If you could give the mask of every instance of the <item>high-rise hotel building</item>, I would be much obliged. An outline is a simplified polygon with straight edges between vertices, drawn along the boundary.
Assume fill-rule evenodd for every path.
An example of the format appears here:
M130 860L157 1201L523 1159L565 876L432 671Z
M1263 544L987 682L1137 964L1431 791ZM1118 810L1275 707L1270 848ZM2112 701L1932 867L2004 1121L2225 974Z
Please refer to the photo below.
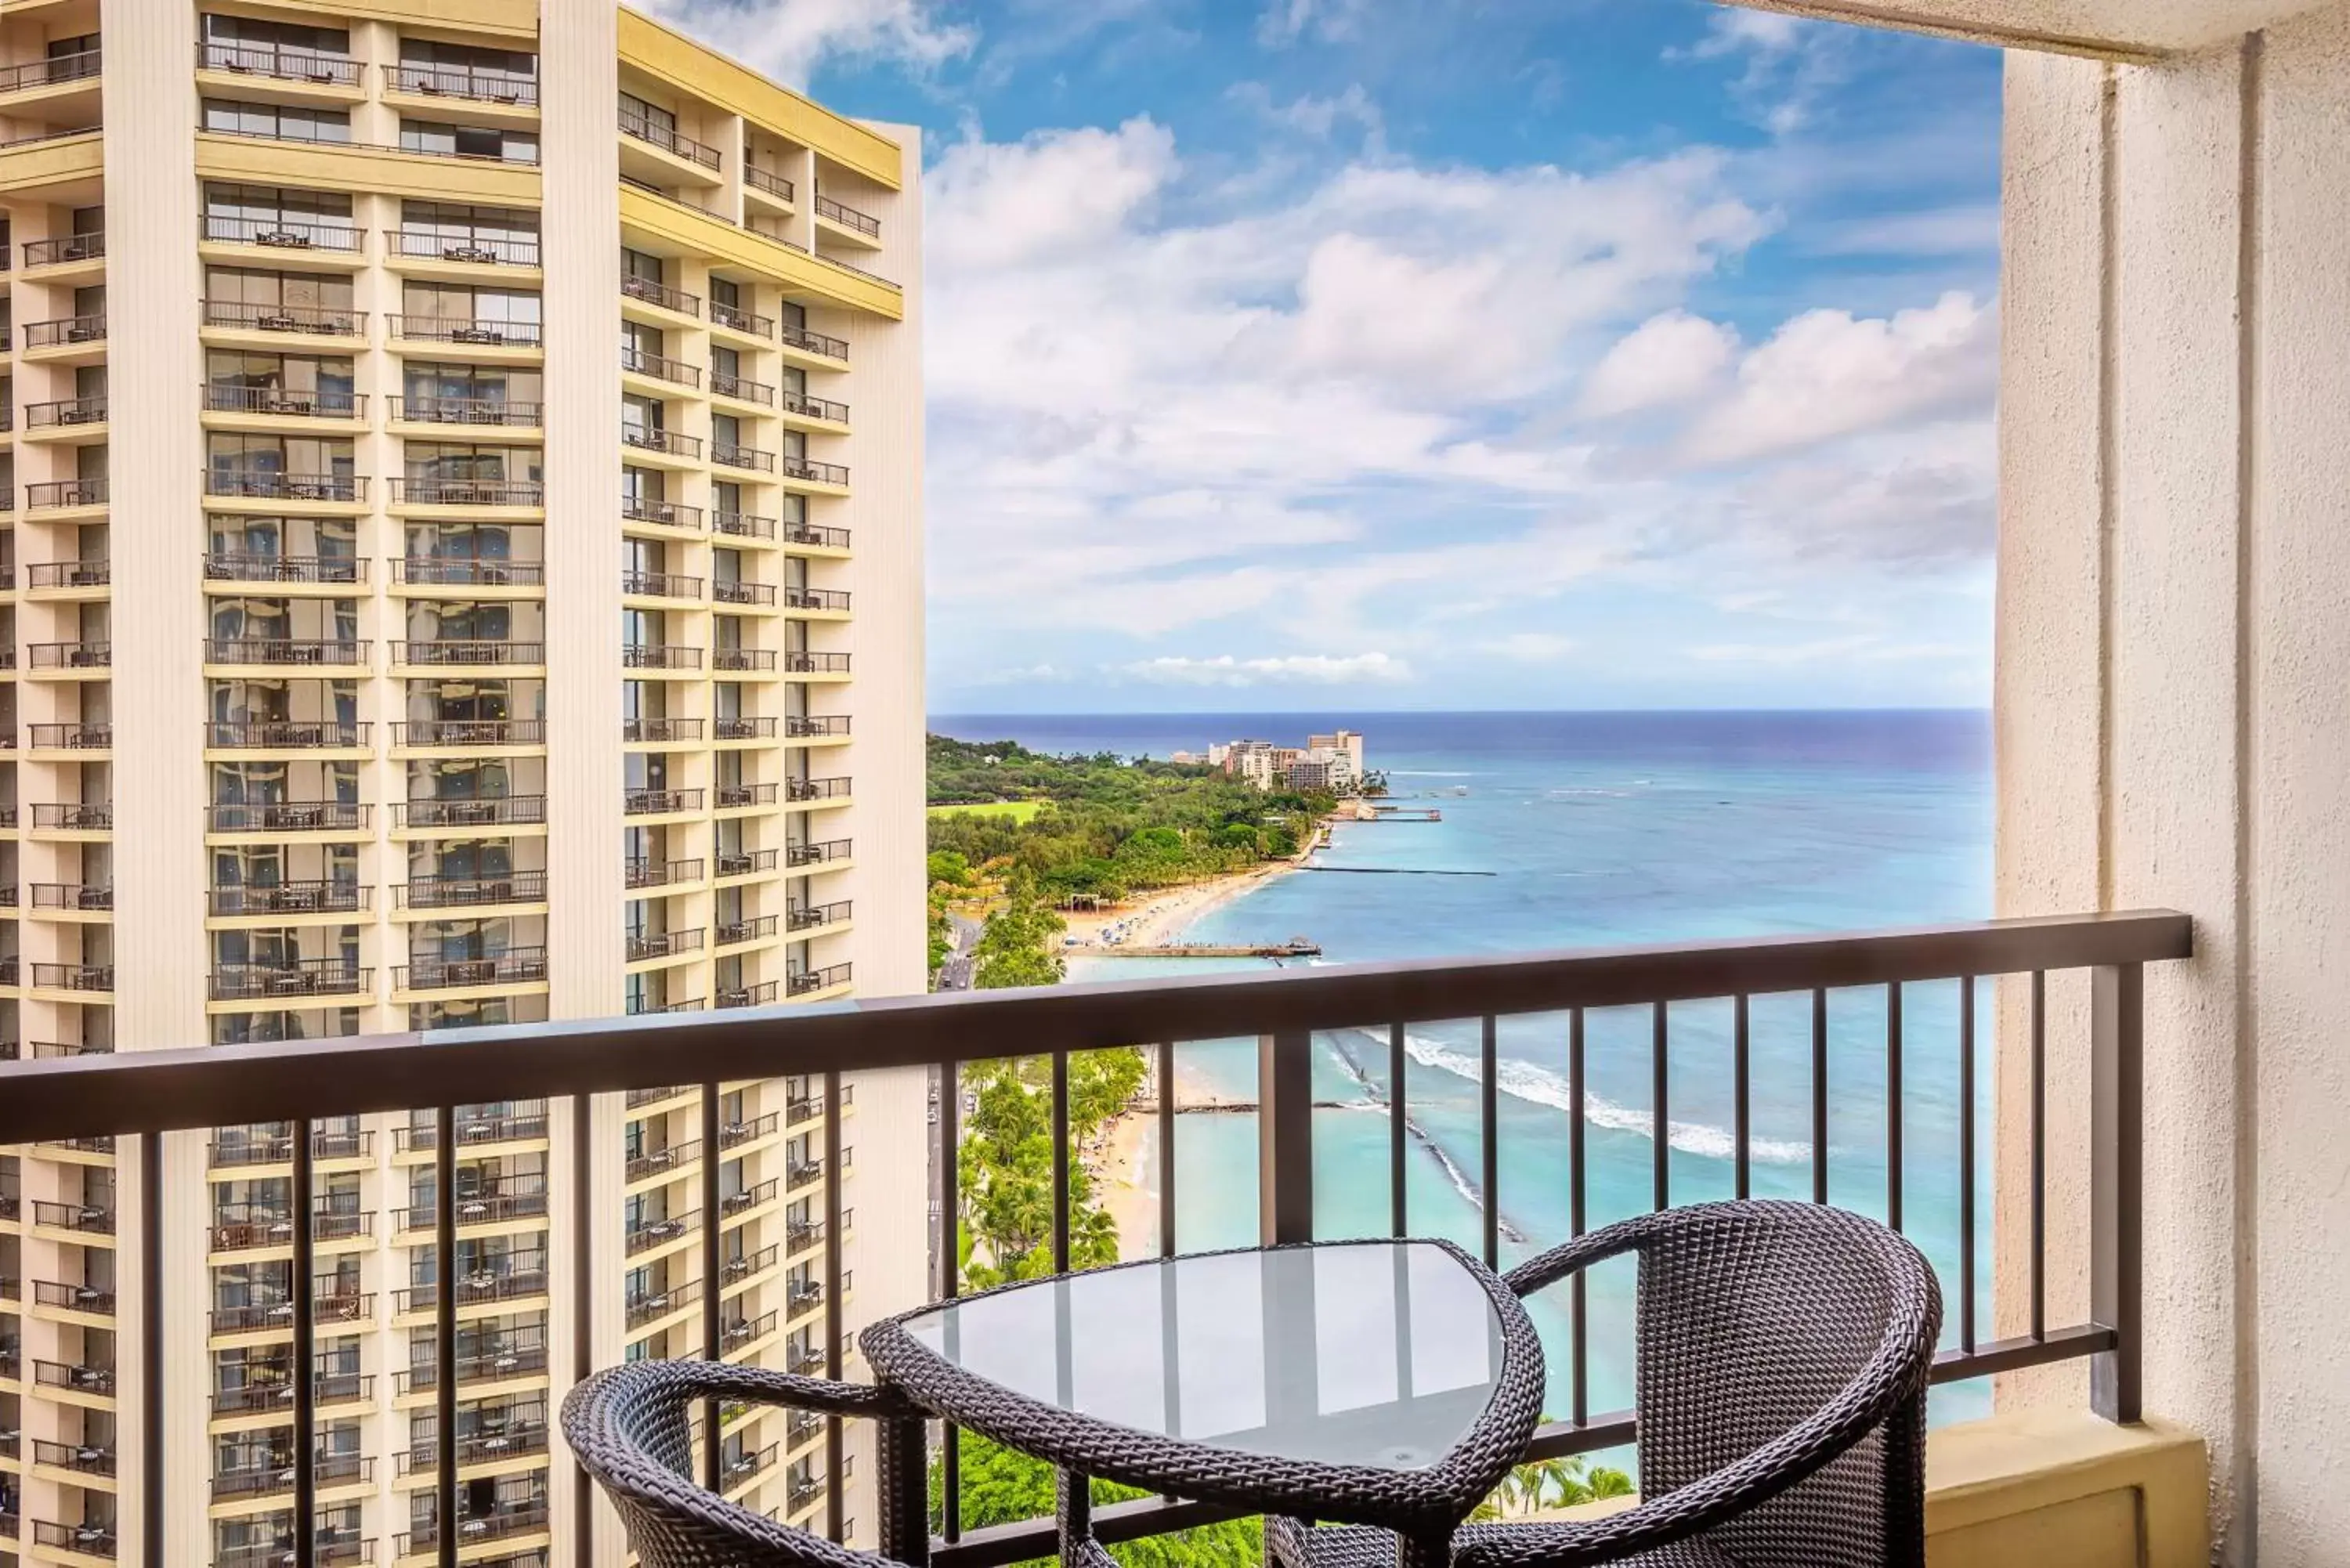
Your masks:
M919 147L910 133L850 121L606 0L0 0L0 1037L26 1057L809 1002L922 989ZM511 1568L621 1557L608 1522L588 1532L549 1427L573 1368L648 1355L823 1367L831 1333L920 1296L923 1247L859 1247L857 1205L920 1210L922 1084L884 1075L842 1085L785 1079L570 1101L462 1106L455 1126L456 1258L435 1255L437 1127L430 1116L361 1116L312 1128L313 1192L292 1191L295 1129L265 1125L170 1137L151 1182L136 1147L93 1140L0 1151L0 1566L154 1561L263 1568L292 1549L294 1231L307 1222L314 1250L318 1561L422 1563L453 1525L464 1562ZM872 1542L854 1499L827 1495L825 1424L757 1410L728 1420L723 1459L730 1496ZM437 1389L458 1380L458 1518L437 1517ZM165 1411L161 1517L140 1508L147 1409ZM456 1365L439 1366L432 1324L444 1289L457 1297ZM721 1210L721 1262L705 1278L705 1198ZM826 1300L827 1216L846 1289Z

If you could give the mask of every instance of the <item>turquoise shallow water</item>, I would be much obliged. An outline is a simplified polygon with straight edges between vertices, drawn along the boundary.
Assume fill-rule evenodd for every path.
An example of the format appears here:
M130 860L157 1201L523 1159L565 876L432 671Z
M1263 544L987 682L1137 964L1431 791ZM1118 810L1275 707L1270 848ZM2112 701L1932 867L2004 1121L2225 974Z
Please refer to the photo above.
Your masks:
M1988 717L1973 712L1761 714L1465 714L940 718L932 727L967 740L1010 738L1045 750L1160 754L1246 735L1290 743L1344 722L1367 732L1370 766L1388 770L1397 800L1442 811L1435 825L1344 825L1317 865L1487 872L1492 876L1293 874L1206 915L1187 934L1209 941L1313 937L1329 962L1895 926L1982 917L1990 913L1991 803ZM1555 1015L1500 1022L1499 1207L1508 1262L1568 1234L1566 1022ZM1476 1244L1479 1232L1478 1023L1473 1018L1412 1028L1404 1094L1416 1129L1408 1170L1410 1229ZM1958 1288L1957 985L1908 987L1904 1009L1903 1225ZM1317 1235L1385 1234L1389 1223L1387 1039L1345 1033L1319 1036L1316 1097L1347 1106L1315 1114ZM1649 1011L1594 1012L1587 1019L1588 1222L1645 1210L1651 1199ZM1887 1193L1887 998L1876 990L1831 996L1828 1168L1835 1200L1882 1215ZM1668 1108L1674 1199L1731 1194L1731 1006L1725 1001L1671 1008ZM1809 1000L1788 996L1752 1002L1754 1190L1807 1197L1811 1181ZM1177 1241L1185 1251L1248 1242L1255 1228L1254 1118L1222 1113L1178 1120ZM1617 1409L1629 1402L1629 1273L1615 1267L1593 1276L1590 1408ZM1254 1091L1253 1042L1186 1044L1182 1075L1236 1098ZM1979 999L1979 1256L1988 1257L1990 1027L1987 992ZM1567 1409L1565 1296L1534 1303L1554 1366L1551 1409ZM1205 961L1097 960L1077 964L1078 981L1200 968ZM1983 1413L1987 1391L1963 1384L1935 1391L1938 1421ZM1989 1321L1991 1291L1981 1281L1977 1309Z

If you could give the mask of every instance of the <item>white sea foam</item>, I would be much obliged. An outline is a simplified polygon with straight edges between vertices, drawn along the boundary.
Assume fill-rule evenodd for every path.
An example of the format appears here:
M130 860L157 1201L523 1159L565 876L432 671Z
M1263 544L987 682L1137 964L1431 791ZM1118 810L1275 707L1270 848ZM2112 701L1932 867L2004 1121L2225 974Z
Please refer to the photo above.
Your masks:
M1387 770L1389 777L1468 778L1484 775L1474 771L1403 770Z
M1565 1110L1573 1108L1572 1085L1565 1076L1535 1064L1505 1056L1497 1059L1496 1086L1516 1098ZM1703 1158L1730 1160L1737 1154L1734 1133L1708 1124L1669 1120L1668 1139L1673 1148ZM1473 1083L1482 1079L1480 1057L1408 1032L1406 1052L1416 1063L1451 1073ZM1587 1124L1642 1137L1653 1136L1652 1117L1647 1111L1617 1105L1586 1089L1585 1114ZM1750 1158L1757 1163L1775 1165L1807 1165L1813 1157L1809 1141L1754 1138L1750 1141Z

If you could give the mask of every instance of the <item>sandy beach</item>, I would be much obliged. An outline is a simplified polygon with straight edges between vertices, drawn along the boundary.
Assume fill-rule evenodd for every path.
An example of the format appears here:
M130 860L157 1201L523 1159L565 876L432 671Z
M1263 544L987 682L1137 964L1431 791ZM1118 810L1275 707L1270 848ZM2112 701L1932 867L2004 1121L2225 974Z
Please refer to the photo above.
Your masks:
M1135 898L1117 909L1102 911L1064 911L1068 936L1076 941L1065 950L1074 957L1116 950L1119 947L1166 945L1178 940L1182 930L1202 916L1296 868L1294 861L1279 861L1181 887L1159 889Z
M1117 1226L1121 1261L1155 1256L1159 1248L1158 1134L1155 1100L1146 1100L1111 1120L1097 1149L1087 1151L1087 1164L1097 1179L1099 1196ZM1178 1063L1176 1093L1178 1106L1196 1107L1213 1103L1216 1095L1192 1070Z

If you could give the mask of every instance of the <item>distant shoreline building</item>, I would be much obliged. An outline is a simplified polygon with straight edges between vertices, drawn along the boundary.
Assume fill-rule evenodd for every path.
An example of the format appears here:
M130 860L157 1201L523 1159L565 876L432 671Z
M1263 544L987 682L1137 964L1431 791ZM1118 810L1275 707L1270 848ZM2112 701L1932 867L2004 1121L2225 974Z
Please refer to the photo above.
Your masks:
M1249 781L1263 791L1282 787L1303 790L1326 790L1344 796L1359 791L1365 776L1365 741L1361 732L1340 729L1331 733L1311 735L1305 748L1280 746L1265 740L1242 739L1209 746L1206 755L1207 765L1223 768L1228 775ZM1182 763L1196 761L1191 753L1177 753L1171 760Z

